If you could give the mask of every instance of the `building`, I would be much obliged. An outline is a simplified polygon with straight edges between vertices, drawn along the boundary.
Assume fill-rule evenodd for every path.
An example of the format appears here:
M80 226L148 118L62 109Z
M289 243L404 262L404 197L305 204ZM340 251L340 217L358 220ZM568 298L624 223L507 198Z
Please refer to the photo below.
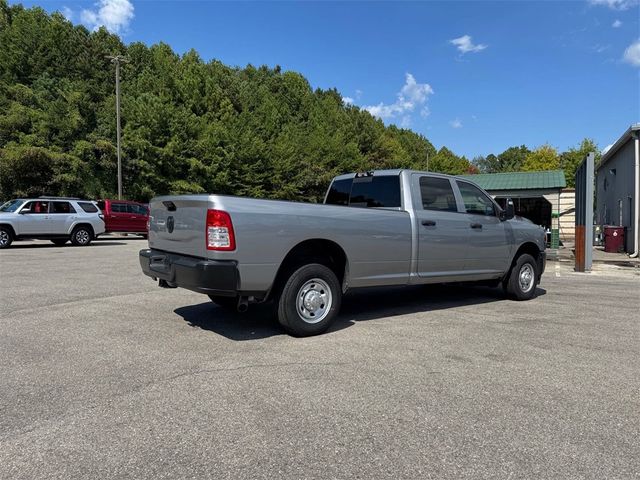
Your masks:
M564 172L560 170L552 171L528 172L515 172L468 175L462 176L476 183L498 200L502 198L513 198L516 214L532 221L551 230L551 246L556 249L559 243L573 242L575 237L575 191L571 189L565 189L566 183Z
M597 225L609 225L626 227L625 238L625 251L637 255L638 251L639 228L640 176L640 123L630 126L624 133L602 156L600 161L596 166L595 178L596 212L595 221Z

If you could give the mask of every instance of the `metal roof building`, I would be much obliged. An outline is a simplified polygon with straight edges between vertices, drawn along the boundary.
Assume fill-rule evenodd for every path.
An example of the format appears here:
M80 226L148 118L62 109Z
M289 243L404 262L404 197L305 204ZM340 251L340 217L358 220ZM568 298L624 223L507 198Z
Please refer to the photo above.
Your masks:
M638 255L640 231L639 213L640 209L640 124L636 123L628 128L609 150L603 154L600 161L596 167L595 183L596 203L596 224L601 225L609 225L626 227L625 242L625 251L631 254Z

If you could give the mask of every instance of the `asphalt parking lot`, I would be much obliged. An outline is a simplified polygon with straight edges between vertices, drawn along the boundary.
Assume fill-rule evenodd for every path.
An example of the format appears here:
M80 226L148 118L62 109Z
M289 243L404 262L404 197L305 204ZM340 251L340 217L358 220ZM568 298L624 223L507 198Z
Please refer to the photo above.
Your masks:
M437 478L639 478L640 466L640 275L624 269L588 274L573 274L571 268L550 263L535 300L519 303L505 300L498 289L431 286L363 291L347 295L339 321L328 334L299 340L281 333L268 307L255 308L245 315L225 313L201 295L182 290L162 290L140 272L136 252L147 244L141 240L114 238L97 241L90 247L56 247L47 242L21 242L0 254L0 479L74 478L293 478Z

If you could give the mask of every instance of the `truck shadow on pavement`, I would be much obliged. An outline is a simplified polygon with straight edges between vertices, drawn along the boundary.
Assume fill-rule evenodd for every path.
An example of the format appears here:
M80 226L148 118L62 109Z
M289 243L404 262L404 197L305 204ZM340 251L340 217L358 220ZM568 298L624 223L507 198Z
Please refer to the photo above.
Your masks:
M126 242L116 241L93 241L89 246L85 247L78 247L74 246L69 243L61 246L55 245L52 243L24 243L26 244L16 243L12 244L7 250L24 249L45 249L50 248L54 249L77 248L91 248L95 246L105 246L122 245L126 245Z
M424 286L368 288L355 290L344 296L340 314L327 333L335 332L351 326L358 322L394 316L417 313L503 301L512 301L506 299L502 289L476 286L448 285L429 285ZM179 315L191 326L216 333L232 340L240 341L260 339L286 334L279 325L276 318L276 309L273 303L252 305L246 313L239 313L221 308L210 302L177 308L173 312ZM537 287L537 297L546 294L546 290Z

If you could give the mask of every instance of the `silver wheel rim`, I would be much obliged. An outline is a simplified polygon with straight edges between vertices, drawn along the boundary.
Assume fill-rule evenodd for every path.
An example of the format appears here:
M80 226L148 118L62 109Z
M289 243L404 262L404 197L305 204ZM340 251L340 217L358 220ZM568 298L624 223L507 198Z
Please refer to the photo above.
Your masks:
M83 245L87 243L89 243L88 242L90 238L89 234L86 230L82 229L82 230L77 231L75 236L78 243Z
M304 283L297 293L297 310L301 319L307 323L312 324L320 322L328 315L332 305L332 296L331 289L325 281L318 278L313 278Z
M521 266L519 273L519 282L520 288L523 293L528 293L534 287L535 283L535 275L534 270L532 265L528 263Z
M9 240L9 236L8 232L4 230L0 230L0 246L4 247L5 246L8 244Z

